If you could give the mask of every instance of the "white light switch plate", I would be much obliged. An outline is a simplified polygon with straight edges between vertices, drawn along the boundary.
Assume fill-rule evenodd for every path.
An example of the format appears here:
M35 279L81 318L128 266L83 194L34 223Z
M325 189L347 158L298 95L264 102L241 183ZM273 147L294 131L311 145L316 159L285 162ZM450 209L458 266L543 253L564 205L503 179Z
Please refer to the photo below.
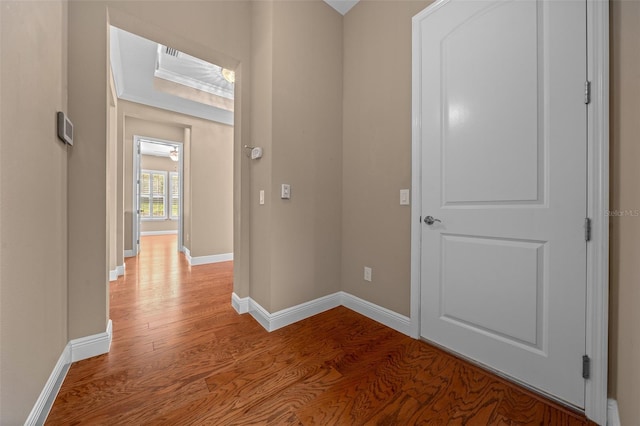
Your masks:
M290 185L288 184L282 184L281 189L281 199L290 199L291 192L290 191Z
M401 189L400 192L400 205L409 205L410 203L410 190L408 189Z
M265 195L264 190L260 190L259 193L259 203L260 205L264 205L265 203Z

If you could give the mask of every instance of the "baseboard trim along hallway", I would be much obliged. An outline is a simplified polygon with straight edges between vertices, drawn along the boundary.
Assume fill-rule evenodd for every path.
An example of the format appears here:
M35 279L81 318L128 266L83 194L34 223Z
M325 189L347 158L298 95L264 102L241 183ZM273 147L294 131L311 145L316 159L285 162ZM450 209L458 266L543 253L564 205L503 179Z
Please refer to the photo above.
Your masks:
M233 253L226 253L214 255L200 256L192 257L189 249L184 246L183 251L185 256L190 266L196 266L200 265L216 263L229 261L233 260Z
M341 291L272 313L270 313L257 302L249 297L241 298L235 293L232 294L232 305L239 314L250 313L266 330L270 332L334 308L339 306L343 306L406 335L411 336L410 318L342 291Z
M51 409L62 384L72 363L77 361L104 354L109 352L112 340L112 321L109 320L105 332L81 338L71 340L65 347L45 385L34 405L25 423L25 426L43 425Z

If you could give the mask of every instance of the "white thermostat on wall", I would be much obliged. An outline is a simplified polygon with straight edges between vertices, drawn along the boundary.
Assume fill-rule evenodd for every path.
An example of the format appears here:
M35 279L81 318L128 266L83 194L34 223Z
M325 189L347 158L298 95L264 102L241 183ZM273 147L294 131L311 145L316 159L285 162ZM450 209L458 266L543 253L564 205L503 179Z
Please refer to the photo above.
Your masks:
M254 147L251 151L251 158L252 160L261 158L263 154L262 149L261 147Z
M61 111L57 113L57 132L58 138L69 145L73 145L73 125L69 118Z

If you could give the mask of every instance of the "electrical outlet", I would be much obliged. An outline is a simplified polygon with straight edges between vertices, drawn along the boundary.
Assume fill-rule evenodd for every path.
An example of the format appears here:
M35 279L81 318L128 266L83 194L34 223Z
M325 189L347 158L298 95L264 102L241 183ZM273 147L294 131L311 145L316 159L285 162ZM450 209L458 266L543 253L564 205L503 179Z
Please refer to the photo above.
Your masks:
M281 199L290 199L291 197L291 189L289 184L282 184L281 187Z
M372 281L372 268L364 266L364 280L370 282Z

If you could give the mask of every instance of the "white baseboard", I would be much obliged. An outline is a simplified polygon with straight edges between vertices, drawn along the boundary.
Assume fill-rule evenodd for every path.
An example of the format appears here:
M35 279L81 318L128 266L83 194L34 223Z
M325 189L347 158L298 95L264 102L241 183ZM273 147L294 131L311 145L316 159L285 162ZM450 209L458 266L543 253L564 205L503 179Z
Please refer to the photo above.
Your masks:
M183 252L189 265L191 265L192 258L190 253L190 249L183 247Z
M183 248L185 256L190 266L194 266L208 264L223 262L233 260L233 253L227 253L215 255L201 256L192 257L189 249Z
M112 340L112 321L108 320L107 328L105 332L77 339L72 340L68 343L71 347L72 362L75 362L95 356L101 355L109 352Z
M333 308L340 306L344 306L369 318L411 337L411 324L409 318L344 292L340 291L320 298L272 313L270 313L257 302L249 297L240 298L233 292L232 297L232 305L237 312L242 314L248 312L268 331L273 331Z
M248 297L240 298L234 291L232 294L232 305L233 307L239 314L243 314L249 312L249 302L250 298Z
M270 313L255 301L249 298L249 313L268 331L273 331L341 305L341 298L339 292L278 311L274 313Z
M141 231L140 234L142 236L150 236L165 235L169 235L178 234L178 230L176 229L177 230L173 230L153 231Z
M350 309L406 335L413 336L410 318L399 314L395 312L357 297L341 291L342 305Z
M109 271L109 282L117 280L118 276L118 271L116 266L116 269Z
M30 426L43 425L55 401L56 397L69 369L70 365L74 362L109 352L112 336L112 321L109 319L106 332L69 341L65 347L28 417L24 424Z
M134 250L124 250L124 257L132 257L136 256Z
M617 401L613 399L608 399L607 404L607 426L621 426Z
M126 268L126 264L124 264L116 267L116 271L118 276L123 276L125 273Z
M68 371L71 361L71 349L69 344L67 344L57 362L42 391L24 424L30 426L43 425L52 407L56 397Z

